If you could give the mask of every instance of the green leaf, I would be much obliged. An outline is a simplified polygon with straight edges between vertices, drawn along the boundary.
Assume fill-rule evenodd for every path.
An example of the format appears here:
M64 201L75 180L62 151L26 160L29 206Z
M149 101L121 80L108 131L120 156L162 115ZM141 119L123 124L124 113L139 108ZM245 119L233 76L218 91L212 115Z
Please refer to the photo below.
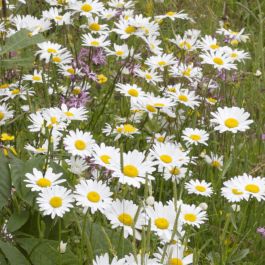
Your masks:
M74 265L78 264L77 257L68 249L70 248L66 248L66 252L64 254L60 254L58 250L58 242L56 241L43 239L43 240L38 239L34 238L21 238L17 239L17 241L20 246L21 247L27 252L32 263L32 264L45 265L53 265L58 264L58 261L61 255L62 265Z
M26 161L24 161L19 159L15 157L12 158L10 163L11 167L11 174L12 182L16 189L16 191L20 198L25 201L31 205L32 205L33 199L35 195L36 194L29 189L25 187L26 183L24 182L26 173L32 173L33 169L34 168L38 168L36 169L42 170L44 162L44 156L38 156Z
M0 154L0 209L1 211L2 207L6 205L11 194L11 179L9 167L7 158L5 157L3 156L5 155Z
M10 265L30 265L30 263L28 261L20 251L15 247L8 243L1 241L0 242L0 249L5 256L7 260L8 260Z
M29 212L27 211L23 211L19 212L16 212L12 214L7 224L7 228L10 233L14 232L21 228L27 221L29 217Z
M17 57L10 59L5 59L1 61L2 66L8 69L13 68L18 66L23 67L31 67L33 66L34 58L33 56L29 56L25 57Z
M23 29L18 32L17 32L9 38L7 40L5 45L1 51L0 50L0 55L2 55L11 51L14 51L28 47L41 42L45 41L44 37L40 34L35 35L31 37L29 35L30 32L27 30Z

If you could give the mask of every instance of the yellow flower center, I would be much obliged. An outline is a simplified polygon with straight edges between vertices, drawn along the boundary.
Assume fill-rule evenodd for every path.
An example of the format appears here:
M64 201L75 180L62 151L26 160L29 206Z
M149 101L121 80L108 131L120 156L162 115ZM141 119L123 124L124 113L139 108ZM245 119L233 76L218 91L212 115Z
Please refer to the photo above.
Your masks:
M100 42L99 44L99 41L95 40L93 42L92 40L90 44L93 46L97 46L95 47L99 46Z
M155 220L155 224L157 228L164 230L168 228L169 227L169 223L167 219L162 217L160 218L156 218Z
M89 29L93 31L99 31L101 27L98 23L92 23L89 25Z
M39 186L43 188L50 187L52 183L51 182L49 179L45 178L40 178L37 182L36 180L36 184Z
M16 95L20 93L20 89L14 89L14 91L13 89L11 93L14 95Z
M238 127L239 124L238 120L237 120L233 118L229 118L225 120L225 126L229 128L233 128Z
M77 140L76 139L75 144L76 149L81 150L79 151L85 150L86 146L86 143L82 140Z
M101 74L99 75L97 75L98 83L101 84L106 83L108 79L105 75Z
M169 260L169 265L183 265L183 263L181 259L177 258L173 258Z
M42 148L36 148L37 153L38 152L42 152L47 150L47 149L40 147Z
M138 176L139 175L139 171L138 171L137 167L136 167L132 165L127 165L123 167L123 174L126 176L133 178Z
M47 51L49 53L53 53L51 54L57 53L57 50L52 48L48 48Z
M68 111L64 112L65 115L69 117L73 117L74 115L72 112Z
M180 173L180 169L177 167L173 167L170 171L171 174L174 175L179 175Z
M190 222L194 222L198 219L197 218L195 214L185 214L184 217L185 220Z
M99 202L101 198L100 194L98 192L92 191L87 194L87 199L92 202L95 203Z
M118 52L117 50L115 54L118 56L123 56L124 55L124 51L120 50Z
M159 136L158 138L157 136L157 141L163 143L165 141L165 137L163 136Z
M131 34L135 32L136 30L137 29L133 26L130 26L130 25L126 27L125 31L127 34Z
M237 46L239 42L237 42L239 41L235 39L231 41L231 45L236 46Z
M81 10L85 12L89 12L93 9L91 5L87 4L83 4L85 5L82 5Z
M57 123L57 118L55 117L51 117L50 120L52 124L57 124L58 122Z
M170 11L165 14L168 16L173 16L177 13L176 12Z
M9 88L9 84L2 84L1 86L0 84L0 89L4 89Z
M166 62L164 61L159 61L158 64L160 66L165 66L166 64Z
M11 141L15 139L15 137L6 133L2 133L0 140L1 139L3 141Z
M191 70L191 68L188 68L182 72L183 75L189 77L190 77L191 73L192 68Z
M206 190L206 188L204 186L198 185L194 187L196 188L195 189L200 192L205 192Z
M118 220L122 223L127 226L132 226L133 223L133 219L130 214L124 213L123 213L118 216Z
M67 72L73 75L75 74L75 70L73 68L69 68L68 67Z
M221 165L219 161L215 160L216 161L212 161L211 165L214 167L219 168Z
M51 198L49 202L50 204L53 208L58 208L62 206L62 198L58 196L55 196Z
M233 188L232 191L233 194L236 195L241 195L244 193L235 188Z
M132 88L128 90L128 94L133 97L138 97L139 93L136 89Z
M111 157L107 155L104 155L100 156L101 161L106 164L110 164L110 161Z
M32 79L35 81L40 81L41 79L41 77L36 75L33 75Z
M148 74L145 74L145 76L147 80L151 80L152 79L152 75Z
M52 58L52 61L56 63L60 63L62 60L60 57L56 56Z
M165 154L160 156L160 160L164 162L164 163L168 163L167 164L172 162L173 160L171 156Z
M123 127L123 131L126 133L132 133L136 132L137 129L133 126L129 124L125 124Z
M220 46L217 44L213 44L209 46L211 47L210 48L214 50L218 49Z
M194 140L192 141L197 141L201 140L201 136L200 135L192 134L191 136L190 134L190 139Z
M252 193L259 193L260 189L258 185L254 184L249 184L245 186L245 190Z
M180 101L187 102L188 101L188 97L185 95L179 95L178 98Z
M238 54L234 52L233 53L232 52L230 56L235 59L236 58L238 57Z
M72 93L75 95L79 95L81 93L81 89L77 87L75 87L74 89L73 87Z
M189 42L185 41L184 41L179 44L180 48L183 48L181 49L185 48L189 50L193 47L192 46Z
M211 103L215 104L217 101L216 99L209 97L211 98L207 98L207 100Z
M149 112L156 112L156 108L155 107L151 105L147 105L146 108Z
M165 104L161 103L156 103L153 105L157 108L161 108L165 106Z
M55 20L61 21L63 17L61 16L55 16Z
M223 59L219 57L215 57L214 59L213 57L213 62L218 65L223 65L224 63Z

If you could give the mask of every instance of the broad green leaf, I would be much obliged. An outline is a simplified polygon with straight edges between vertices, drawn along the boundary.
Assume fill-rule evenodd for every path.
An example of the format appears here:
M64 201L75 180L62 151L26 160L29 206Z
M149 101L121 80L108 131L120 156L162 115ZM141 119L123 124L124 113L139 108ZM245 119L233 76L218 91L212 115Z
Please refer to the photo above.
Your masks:
M22 199L32 205L33 199L36 194L32 192L29 188L26 188L26 183L24 182L26 173L32 173L33 169L34 168L38 168L36 169L42 170L44 162L44 156L38 156L26 161L24 161L19 159L15 157L12 158L10 163L11 167L11 174L12 182L16 189L17 194L19 195L21 199Z
M2 207L6 205L11 194L11 180L10 171L7 158L3 156L0 152L0 209L1 211Z
M0 248L1 252L5 255L6 259L8 260L10 265L30 265L29 261L25 258L23 254L15 247L8 243L1 241L0 242Z
M42 239L44 240L33 238L18 238L17 241L21 248L22 248L27 252L32 263L32 264L45 265L53 265L58 264L59 258L61 255L62 265L77 265L78 263L76 256L71 252L69 248L66 248L66 252L64 254L60 254L58 250L58 243L57 241Z
M31 67L33 66L34 58L33 56L30 56L26 57L16 57L14 58L1 60L1 65L7 69L13 68L18 66L23 67Z
M20 212L16 212L12 214L7 224L7 228L9 232L13 232L16 231L22 227L27 221L29 217L29 212L27 211L22 211Z
M31 37L29 35L29 31L23 29L18 32L17 32L9 38L8 38L4 47L0 51L0 55L2 55L11 51L14 51L28 47L41 42L45 41L44 37L40 34L35 35Z

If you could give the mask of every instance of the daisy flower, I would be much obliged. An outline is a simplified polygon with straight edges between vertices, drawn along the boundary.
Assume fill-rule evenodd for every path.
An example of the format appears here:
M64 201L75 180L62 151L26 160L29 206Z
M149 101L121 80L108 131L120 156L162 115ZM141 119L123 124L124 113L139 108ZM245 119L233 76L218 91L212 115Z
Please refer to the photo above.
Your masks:
M69 121L76 120L82 121L87 120L87 115L88 111L83 107L77 107L79 108L74 107L68 108L67 105L63 104L61 106L61 110L64 118Z
M133 24L134 21L130 19L129 20L123 19L118 20L120 21L113 23L115 24L115 28L112 31L118 34L120 38L124 40L124 39L128 39L130 37L134 35L136 35L137 31L137 27Z
M248 52L245 52L240 50L234 49L229 48L231 47L224 47L223 49L231 58L233 62L244 62L245 59L250 59L250 56Z
M150 84L156 85L156 83L161 82L162 82L162 76L157 73L154 69L149 69L145 70L137 69L135 72L136 76L143 78L148 83L152 83Z
M70 12L65 12L64 14L60 13L63 11L61 9L55 8L53 7L48 10L43 11L43 18L50 20L53 20L56 24L57 25L62 26L63 24L68 25L70 25L72 23L71 18L72 13Z
M143 225L145 224L145 220L143 216L141 210L139 214L138 212L138 217L136 221L135 218L139 207L131 201L127 200L117 200L112 202L110 206L106 209L104 213L106 217L110 222L112 227L112 229L116 229L118 227L122 227L124 232L123 234L126 239L130 234L131 236L134 234L133 227L135 228L135 235L136 239L140 240L141 239L141 235L139 231L137 230L141 230Z
M184 224L188 224L199 228L201 224L202 224L208 219L207 216L206 211L203 211L200 207L196 207L196 206L192 204L192 205L183 204L181 207L180 215L180 219L183 223Z
M155 202L153 206L154 207L147 207L146 210L148 216L151 220L151 231L152 231L156 234L162 239L167 241L168 242L171 238L174 225L177 215L175 210L172 204L168 205L163 205L162 202Z
M115 256L111 261L108 253L104 253L106 254L100 256L96 256L94 260L93 261L93 265L124 265L125 261L125 259L123 258L119 260Z
M134 7L134 3L133 1L117 0L110 0L112 1L108 1L107 5L108 3L108 7L109 6L116 9L127 9L132 8Z
M106 49L108 55L112 55L117 57L118 58L124 59L128 57L129 56L131 52L128 47L129 46L125 44L121 45L118 45L114 43L114 50L111 50L107 48Z
M162 20L166 18L168 18L173 21L177 19L187 20L191 20L191 18L185 13L184 12L182 9L180 12L169 11L164 14L165 15L161 15L154 17L158 20Z
M14 115L14 111L12 110L10 110L9 106L6 104L4 103L0 105L0 126L5 124L7 120L12 119Z
M159 260L161 260L163 256L164 250L165 252L164 260L165 264L176 265L185 265L192 264L193 262L193 254L184 254L185 252L185 248L187 248L183 245L177 246L179 245L168 245L170 246L165 246L166 250L164 249L158 248L158 253L155 253L154 256Z
M112 169L112 165L113 161L117 161L120 159L120 155L119 150L114 147L110 146L107 146L103 143L99 144L101 145L96 145L93 147L92 162L96 164L104 167L108 169Z
M84 16L91 17L92 14L94 14L98 15L104 7L102 3L97 0L86 0L85 2L79 1L75 1L70 4L70 9L74 10L78 12L80 12L80 14Z
M123 135L131 138L135 134L139 134L139 132L137 128L132 125L128 123L123 124L119 125L118 125L114 128L113 128L107 123L106 122L105 126L102 131L104 131L102 132L108 136L111 135L116 135L115 140L117 140Z
M211 188L211 183L208 183L203 180L201 181L197 179L193 180L191 180L185 184L185 187L189 194L193 194L200 195L204 196L209 197L212 195L213 191L212 186Z
M182 132L183 134L182 139L188 143L189 144L194 144L196 145L201 144L208 145L207 142L207 141L209 138L209 134L204 130L199 129L195 128L196 129L190 128L185 128L183 132Z
M82 45L88 47L105 47L110 45L110 41L106 39L109 37L107 35L103 35L96 37L94 37L89 33L87 34L82 35Z
M48 188L62 183L66 181L65 179L58 179L64 174L62 173L57 173L59 174L53 173L53 169L48 167L44 175L43 174L43 173L35 168L33 168L33 174L29 173L26 174L26 179L23 181L27 183L26 186L26 187L31 188L32 191L40 191L46 188Z
M218 168L216 169L222 170L223 164L223 156L219 156L211 152L210 155L205 155L205 157L204 157L207 164L211 165L214 168Z
M101 181L91 180L81 180L79 184L75 186L75 196L76 204L83 207L83 211L85 214L87 210L90 209L92 214L99 210L99 211L103 213L105 209L109 206L112 201L111 197L112 193L109 187Z
M217 30L217 33L223 35L227 37L231 40L231 44L233 45L237 45L240 42L245 42L249 39L249 35L248 34L244 34L245 29L243 28L239 31L234 31L230 29L221 28Z
M70 166L69 171L79 176L83 174L89 167L85 159L78 157L74 157L73 155L70 159L66 159L65 162Z
M231 179L226 181L223 183L223 187L221 188L221 192L222 196L226 198L229 202L238 202L244 199L247 200L249 196L249 195L245 189L240 184L241 182L240 177L235 177Z
M83 158L92 155L93 149L95 142L92 136L89 132L84 132L78 129L76 129L76 131L71 130L68 135L64 138L64 143L66 151L70 153L71 155L75 156L75 155L79 156Z
M108 30L108 25L106 24L101 24L99 21L99 17L89 17L88 19L88 23L85 25L80 26L83 28L84 27L88 28L91 33L105 34L108 33L109 29Z
M242 188L240 189L243 190L248 194L250 198L253 197L257 199L258 201L265 200L265 178L257 177L255 178L250 175L247 175L245 172L243 175L238 177L239 183L239 184Z
M189 80L189 81L196 80L200 80L202 77L202 69L199 67L194 67L192 63L187 65L182 63L174 65L170 68L170 74L174 77L183 77Z
M116 86L116 90L126 96L130 97L132 99L136 99L140 97L144 97L145 95L145 93L141 90L143 89L139 87L135 84L131 85L132 84L124 84L118 83Z
M34 84L35 83L43 83L42 72L43 71L37 71L35 68L33 75L28 74L24 75L23 74L22 80L26 81L30 81Z
M222 49L218 49L220 50L212 51L207 51L200 55L200 56L202 59L202 64L208 64L213 65L213 67L219 70L223 70L224 69L226 70L237 69L236 65L233 62L235 61Z
M161 172L162 170L163 176L164 177L166 181L167 180L171 179L172 181L176 181L178 184L181 179L185 178L187 172L187 168L185 167L180 163L179 165L177 164L169 166L163 167L163 169L159 171Z
M127 153L123 153L123 160L122 167L121 169L120 159L113 160L111 165L113 170L114 170L113 175L114 177L118 178L120 183L125 184L135 187L140 189L140 185L146 182L146 177L149 179L153 179L153 177L149 175L155 171L154 162L150 159L145 159L145 154L136 150Z
M220 49L220 45L218 44L217 39L211 36L207 35L203 37L202 36L201 41L199 41L198 47L199 47L204 50L207 51L214 51Z
M170 92L167 92L170 98L171 98L177 102L178 102L184 105L193 109L196 107L198 107L200 104L199 99L200 101L200 97L196 95L194 91L190 91L187 89L180 89L173 92L169 91Z
M58 186L54 186L44 189L42 189L37 198L37 203L39 206L40 211L43 212L43 215L50 215L53 220L56 216L61 217L73 207L74 198L73 197L70 190L68 190L64 187Z
M220 132L221 133L226 132L224 131L229 131L233 133L237 133L239 131L243 132L249 129L249 125L253 123L253 121L248 119L251 115L242 108L234 107L226 107L222 108L218 107L217 112L213 112L210 114L214 117L211 120L211 124L216 125L214 128L215 130Z
M145 64L149 66L152 69L159 69L162 71L163 71L165 67L176 64L177 61L176 60L173 54L167 54L163 53L165 54L161 54L149 57L145 62Z

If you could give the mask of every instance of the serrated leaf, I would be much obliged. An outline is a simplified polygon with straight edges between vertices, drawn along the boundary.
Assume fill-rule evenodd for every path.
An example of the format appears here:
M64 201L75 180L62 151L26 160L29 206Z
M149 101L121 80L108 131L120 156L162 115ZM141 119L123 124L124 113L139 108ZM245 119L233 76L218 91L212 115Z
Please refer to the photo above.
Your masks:
M29 261L25 258L23 254L15 247L8 243L1 241L0 242L0 249L5 256L7 260L8 260L10 265L30 265Z
M41 42L45 41L45 38L40 34L35 35L31 37L29 35L29 31L24 29L23 29L18 32L17 32L9 38L7 40L5 45L1 51L0 50L0 55L2 55L9 52L14 51L28 47Z
M7 158L5 158L0 152L0 209L1 211L2 207L6 205L11 194L11 180L10 171Z
M7 224L7 228L10 233L14 232L21 228L27 221L29 217L29 212L27 211L23 211L19 212L16 212L12 214Z

